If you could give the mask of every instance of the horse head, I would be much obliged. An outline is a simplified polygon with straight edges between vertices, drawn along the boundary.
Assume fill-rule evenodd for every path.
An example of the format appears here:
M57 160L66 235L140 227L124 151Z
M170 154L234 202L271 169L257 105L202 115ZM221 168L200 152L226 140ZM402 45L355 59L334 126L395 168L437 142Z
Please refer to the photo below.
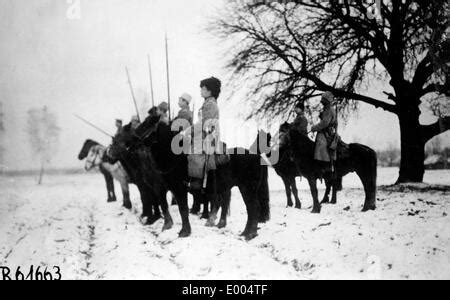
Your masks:
M80 161L85 159L88 155L91 148L95 146L100 145L100 144L92 140L88 139L89 140L86 140L82 147L82 148L78 156L78 158Z
M125 153L129 151L130 147L132 147L135 142L136 138L134 133L135 131L130 123L122 128L116 135L113 139L112 144L107 148L106 154L108 158L111 163L116 163Z
M96 145L96 146L91 147L87 156L85 166L85 171L89 171L96 167L100 166L103 162L103 158L105 154L106 148L100 145Z
M290 124L287 122L286 122L281 125L279 130L278 141L277 140L278 145L280 148L289 146L290 142L290 136L291 124Z

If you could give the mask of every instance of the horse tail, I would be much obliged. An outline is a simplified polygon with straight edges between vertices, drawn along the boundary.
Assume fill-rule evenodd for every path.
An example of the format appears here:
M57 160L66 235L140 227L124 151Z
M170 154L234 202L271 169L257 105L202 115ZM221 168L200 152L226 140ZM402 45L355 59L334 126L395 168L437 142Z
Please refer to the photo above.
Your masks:
M259 219L260 223L264 223L270 220L270 198L268 178L268 167L265 165L261 164L260 169L260 181L257 192L257 195L260 207L260 217Z
M359 159L353 163L356 163L355 168L357 173L361 179L366 193L366 200L365 211L371 209L375 209L376 203L377 181L377 172L378 164L377 153L372 149L366 146L358 144L354 144L353 147L355 153Z
M366 146L362 146L362 147L365 151L364 155L364 159L366 159L368 171L373 185L376 187L377 181L378 160L377 154L376 151Z

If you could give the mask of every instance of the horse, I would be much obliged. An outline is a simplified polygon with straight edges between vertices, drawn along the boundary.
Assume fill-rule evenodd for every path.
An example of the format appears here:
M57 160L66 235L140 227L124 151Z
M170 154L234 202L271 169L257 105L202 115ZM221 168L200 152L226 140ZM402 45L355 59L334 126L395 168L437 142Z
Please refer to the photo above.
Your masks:
M296 183L296 177L303 177L297 168L294 161L292 152L288 149L278 149L279 152L278 157L278 161L273 163L272 166L277 174L283 181L287 198L287 207L293 207L292 194L295 199L295 209L301 209L302 205L298 195L298 189ZM267 146L271 151L278 145L271 146L272 137L270 133L266 133L264 130L260 130L257 139L250 149L257 149L257 154L262 154L260 142L263 138L264 140L263 148ZM331 181L325 178L326 190L322 203L326 203L330 202L329 197L332 186ZM338 178L338 191L342 191L342 178ZM333 199L330 204L336 204L335 199ZM278 134L283 135L287 133L282 131ZM268 154L267 150L264 154Z
M213 203L207 226L214 226L219 208L216 202L219 197L222 210L220 221L217 226L221 228L226 226L226 220L231 194L231 188L237 186L240 191L247 208L247 224L241 235L247 240L251 240L257 236L258 223L267 222L270 218L268 179L267 166L261 164L261 157L250 153L244 149L237 148L231 149L231 153L243 153L230 156L230 161L218 167L216 171L217 191L218 195L215 199L211 199ZM182 221L182 228L179 234L180 238L191 236L191 228L189 220L189 211L187 202L188 184L189 180L188 171L188 160L186 154L174 154L171 147L174 137L179 133L172 131L170 125L160 121L159 116L149 116L138 129L131 143L130 138L132 133L128 131L128 137L123 131L122 142L125 149L141 143L147 144L154 160L154 166L162 176L169 189L174 195L177 201Z
M164 217L164 223L162 231L170 230L174 224L168 208L167 195L168 189L161 176L155 169L153 159L150 152L144 146L138 147L131 147L125 146L127 139L132 137L134 130L130 123L122 128L113 139L112 143L108 148L106 154L110 162L120 162L128 173L131 181L136 185L140 193L143 209L141 217L145 225L151 225L161 218L161 213L159 208L161 207Z
M324 179L330 183L333 189L332 204L337 204L337 192L342 189L342 178L350 173L356 172L360 179L363 185L365 193L365 199L362 212L365 212L376 209L377 173L377 155L374 150L364 145L358 144L351 144L347 146L341 142L338 148L338 158L335 164L335 171L334 175L328 174L323 172L319 163L314 158L315 143L310 138L291 128L290 124L286 123L280 127L280 134L278 142L280 151L292 151L296 168L308 181L310 187L313 200L313 208L312 213L321 213L321 204L329 204L329 199L326 195L322 202L318 201L317 179ZM329 193L329 187L325 193Z
M108 197L107 202L109 203L117 201L114 186L114 179L120 183L123 196L123 207L131 210L132 206L130 199L129 186L129 179L127 174L120 163L112 164L103 159L105 154L106 148L93 140L86 140L78 156L79 161L86 159L85 166L85 170L88 172L97 167L103 175L105 179Z

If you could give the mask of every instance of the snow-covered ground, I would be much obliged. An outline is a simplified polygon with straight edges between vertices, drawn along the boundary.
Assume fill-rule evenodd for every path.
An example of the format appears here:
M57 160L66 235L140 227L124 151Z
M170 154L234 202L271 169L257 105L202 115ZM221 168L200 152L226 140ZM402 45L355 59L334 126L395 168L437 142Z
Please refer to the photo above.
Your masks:
M0 265L12 268L35 266L60 266L63 279L446 279L450 279L450 188L429 189L428 185L408 186L397 188L380 188L378 195L378 211L361 214L364 196L357 178L352 176L345 178L343 191L336 206L324 206L321 215L310 215L311 198L305 182L300 183L300 195L304 206L304 210L287 209L284 188L279 178L271 170L271 222L261 225L258 238L248 243L239 237L246 220L245 208L238 191L234 189L228 228L222 230L204 227L204 220L191 216L193 235L186 239L177 239L177 233L180 229L180 218L176 207L170 207L176 224L172 230L161 233L162 221L146 228L139 223L140 203L136 189L132 187L132 197L135 207L131 213L121 208L120 203L106 204L106 191L102 177L98 174L47 177L43 186L36 186L34 177L0 177ZM436 185L450 185L450 171L427 172L425 182ZM396 169L381 169L379 173L379 185L388 185L395 181L397 173Z

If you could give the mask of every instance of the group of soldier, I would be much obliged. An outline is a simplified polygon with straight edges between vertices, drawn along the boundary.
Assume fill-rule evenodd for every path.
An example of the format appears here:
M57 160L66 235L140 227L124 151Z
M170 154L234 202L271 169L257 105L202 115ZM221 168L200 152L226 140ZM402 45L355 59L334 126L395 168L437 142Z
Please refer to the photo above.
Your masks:
M193 97L186 93L181 95L178 102L179 110L178 114L173 121L182 120L188 122L193 129L194 137L200 137L204 142L200 141L201 149L194 150L192 155L188 155L189 169L189 176L201 181L207 176L213 179L217 160L215 156L215 149L210 149L220 144L220 134L219 125L220 113L218 103L218 99L220 95L222 86L221 81L215 77L211 77L201 81L200 85L201 91L201 96L204 100L198 114L198 122L194 124L193 112L190 109ZM320 122L311 127L308 122L305 111L305 106L303 102L297 104L295 108L296 116L291 128L299 131L302 135L307 135L311 133L316 133L315 159L325 172L333 171L333 163L336 159L337 127L338 123L336 110L334 108L334 96L331 92L327 92L322 95L321 103L323 107L320 117ZM169 124L171 120L169 114L169 106L167 102L164 102L149 111L149 115L159 117L161 122ZM134 129L141 125L137 116L132 118L131 125ZM122 127L122 121L117 119L116 126L119 132ZM211 138L206 147L204 141L207 137ZM208 151L209 155L202 155Z

